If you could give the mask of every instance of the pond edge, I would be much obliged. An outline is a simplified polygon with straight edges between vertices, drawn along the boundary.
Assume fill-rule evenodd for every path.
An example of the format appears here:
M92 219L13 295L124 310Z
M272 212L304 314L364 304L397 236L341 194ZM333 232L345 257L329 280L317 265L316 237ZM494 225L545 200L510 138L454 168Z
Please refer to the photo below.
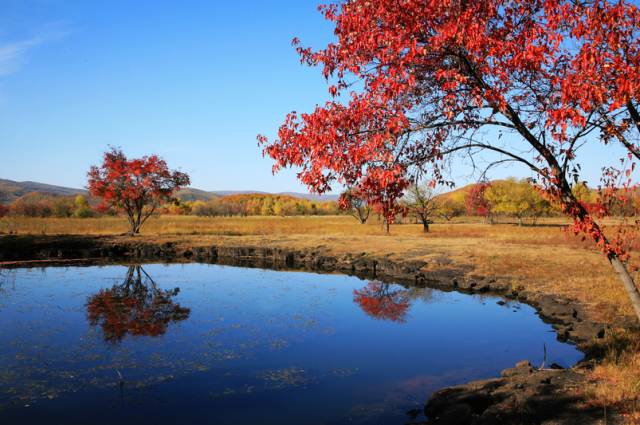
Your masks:
M383 257L372 256L366 253L334 255L321 248L301 250L267 246L232 246L224 244L205 246L191 246L175 242L156 243L132 239L128 241L114 241L107 237L37 236L1 236L0 241L0 268L30 267L64 265L84 265L125 262L199 262L284 270L301 270L324 273L338 273L412 286L428 287L448 291L498 296L530 305L545 322L553 326L559 340L573 343L586 354L584 359L571 369L552 368L540 370L526 361L519 362L514 368L503 370L500 377L442 389L430 396L424 409L429 421L410 423L447 424L464 424L521 423L525 417L533 423L550 420L554 423L601 423L602 410L586 406L579 397L569 397L566 393L567 386L578 389L585 383L583 374L578 373L579 369L591 368L603 354L593 349L611 330L612 326L590 321L581 306L575 301L530 291L499 278L474 275L468 270L452 267L439 267L427 270L428 262L417 260L406 261ZM608 423L622 423L615 412L608 412ZM617 326L630 329L635 325L622 318Z

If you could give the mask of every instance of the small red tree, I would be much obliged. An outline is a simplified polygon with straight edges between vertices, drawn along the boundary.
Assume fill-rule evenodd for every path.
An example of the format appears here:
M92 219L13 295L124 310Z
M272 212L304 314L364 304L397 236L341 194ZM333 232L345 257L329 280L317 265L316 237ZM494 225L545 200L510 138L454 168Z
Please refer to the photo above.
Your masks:
M398 202L398 199L403 196L403 192L409 187L410 182L400 177L405 173L402 167L384 165L371 170L369 174L363 177L358 186L363 194L364 198L369 202L375 212L383 218L383 226L386 234L388 235L390 231L390 224L394 223L399 214L405 214L406 208Z
M640 9L629 1L519 0L350 0L322 6L321 11L335 26L336 42L319 51L298 47L303 63L322 66L325 78L332 80L328 91L335 98L308 114L289 113L274 142L259 135L259 141L267 145L264 152L276 161L275 169L292 166L301 167L300 180L319 193L328 190L335 179L352 188L380 179L380 186L410 182L412 170L431 168L440 183L444 180L439 174L443 161L461 153L474 157L489 152L500 157L489 166L515 161L531 171L549 199L560 204L563 212L574 220L574 232L586 235L596 243L616 271L640 320L640 294L624 262L628 259L624 233L607 234L598 216L593 215L572 195L572 183L580 179L579 157L583 147L599 143L616 144L630 155L622 167L614 157L612 166L631 171L630 162L640 159ZM394 168L398 173L379 173Z
M147 156L137 159L128 159L122 151L116 148L112 148L104 154L102 166L92 166L88 174L88 187L91 194L102 199L102 207L112 207L122 210L126 213L130 226L130 235L138 234L141 227L160 205L173 200L174 192L190 183L189 176L183 172L169 170L165 161L155 155Z
M349 209L359 207L356 209L357 217L363 225L366 221L372 209L383 218L383 223L386 234L389 234L389 228L398 214L404 214L405 210L404 206L397 203L397 199L401 196L403 191L408 187L408 182L403 181L396 178L397 174L403 171L395 168L388 169L384 167L381 167L371 171L371 175L363 179L356 188L350 189L341 195L339 202L340 207L344 209Z
M486 189L491 185L488 183L479 183L472 186L466 196L465 201L466 212L468 215L484 217L487 222L491 222L491 206L484 196Z

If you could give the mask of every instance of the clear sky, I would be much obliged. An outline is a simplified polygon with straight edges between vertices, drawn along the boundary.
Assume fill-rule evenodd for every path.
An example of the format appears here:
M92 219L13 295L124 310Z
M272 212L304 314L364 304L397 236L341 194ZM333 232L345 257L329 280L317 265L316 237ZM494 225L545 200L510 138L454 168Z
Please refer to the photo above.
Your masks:
M317 12L315 0L165 2L161 1L49 1L1 0L0 12L0 177L16 180L32 180L77 187L86 185L86 171L91 164L98 162L107 145L121 146L131 157L155 152L168 159L169 165L190 173L194 187L209 189L252 189L270 191L302 190L292 172L271 176L271 161L262 157L256 141L257 133L272 135L290 110L307 110L327 98L325 83L319 71L302 66L290 43L294 35L319 48L332 38L332 29Z
M292 110L307 111L328 98L320 70L303 67L290 43L295 35L306 45L321 47L332 39L332 28L316 10L318 0L235 1L137 1L1 0L0 11L0 178L35 181L83 188L89 166L100 161L101 155L108 145L121 146L129 156L156 153L166 158L170 166L190 173L193 187L211 190L305 191L290 171L271 176L271 160L263 158L255 140L258 132L272 137L286 114ZM460 185L472 179L462 165L453 172ZM526 175L521 169L505 169L491 176ZM589 158L614 155L608 150L593 150ZM600 166L588 159L586 167L594 177Z

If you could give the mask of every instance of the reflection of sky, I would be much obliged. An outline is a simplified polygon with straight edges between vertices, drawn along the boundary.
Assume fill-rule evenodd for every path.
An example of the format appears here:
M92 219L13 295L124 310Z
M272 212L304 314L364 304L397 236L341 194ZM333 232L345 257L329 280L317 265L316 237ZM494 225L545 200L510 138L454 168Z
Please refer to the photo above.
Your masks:
M144 406L155 406L161 398L164 407L208 405L223 423L250 423L250 415L238 417L238 401L261 406L262 419L284 424L277 405L314 413L319 424L372 409L365 406L382 405L396 414L423 402L429 392L443 386L491 376L525 358L539 364L546 344L549 361L569 365L581 358L573 346L556 342L555 333L524 304L496 305L497 299L431 290L406 290L411 303L404 323L374 319L353 303L353 292L368 283L354 277L292 272L280 272L210 265L190 264L186 265L150 265L143 267L161 289L181 288L173 301L192 311L186 320L168 324L167 333L159 337L126 336L119 344L105 342L100 327L90 327L86 319L86 299L103 289L121 283L128 270L123 266L28 269L16 271L15 282L0 294L0 375L0 404L15 399L38 406L59 405L83 396L73 390L113 392L121 373L126 383L128 397L142 397ZM87 407L96 412L109 407L111 400L93 396ZM196 421L199 413L186 411ZM127 415L136 413L137 407L127 410ZM9 409L11 415L25 414Z

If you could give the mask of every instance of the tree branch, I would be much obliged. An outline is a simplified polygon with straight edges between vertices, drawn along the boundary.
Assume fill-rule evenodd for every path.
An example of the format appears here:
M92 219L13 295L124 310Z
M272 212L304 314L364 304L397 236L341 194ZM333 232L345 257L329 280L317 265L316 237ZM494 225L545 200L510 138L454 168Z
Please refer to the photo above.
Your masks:
M629 100L626 105L629 112L629 114L631 118L639 132L640 132L640 114L637 109L633 104L631 100Z
M540 175L547 176L541 169L536 166L531 162L521 157L503 149L486 144L482 143L475 142L455 147L448 149L448 150L439 152L439 154L444 155L450 154L460 150L467 149L477 148L491 150L499 153L509 157L514 160L525 164L531 169Z

